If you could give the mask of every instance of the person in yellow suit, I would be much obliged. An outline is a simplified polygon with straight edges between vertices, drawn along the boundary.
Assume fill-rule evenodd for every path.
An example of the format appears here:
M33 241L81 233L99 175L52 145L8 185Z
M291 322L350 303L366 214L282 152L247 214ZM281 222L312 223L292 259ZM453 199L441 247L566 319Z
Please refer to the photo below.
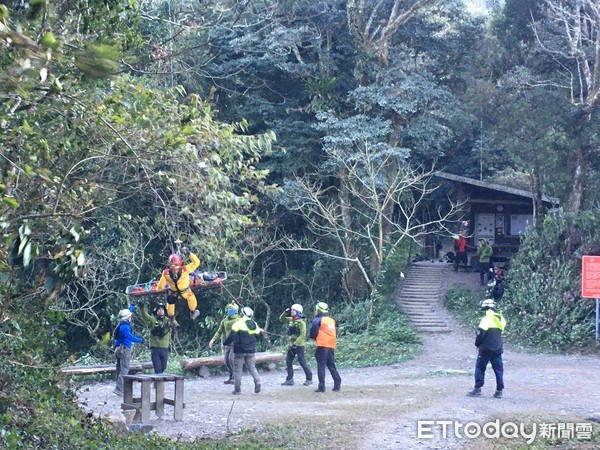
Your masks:
M169 267L163 271L156 289L159 292L163 291L168 284L169 288L169 293L167 297L167 314L170 319L174 321L175 309L175 303L177 299L181 298L186 300L190 311L190 316L192 320L198 319L200 313L197 309L197 300L193 292L190 287L190 275L200 264L199 258L194 254L190 252L189 255L190 263L183 266L183 260L179 254L172 254L169 258Z

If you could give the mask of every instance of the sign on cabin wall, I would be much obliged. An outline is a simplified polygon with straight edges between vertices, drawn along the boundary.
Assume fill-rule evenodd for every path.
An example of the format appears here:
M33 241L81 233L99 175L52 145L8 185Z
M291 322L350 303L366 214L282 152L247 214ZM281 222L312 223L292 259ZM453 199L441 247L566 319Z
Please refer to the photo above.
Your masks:
M533 215L527 214L514 214L510 216L510 234L513 236L523 235L526 234L527 230L533 221Z
M479 239L486 239L490 244L494 244L494 234L495 218L495 214L475 214L474 235L476 246Z

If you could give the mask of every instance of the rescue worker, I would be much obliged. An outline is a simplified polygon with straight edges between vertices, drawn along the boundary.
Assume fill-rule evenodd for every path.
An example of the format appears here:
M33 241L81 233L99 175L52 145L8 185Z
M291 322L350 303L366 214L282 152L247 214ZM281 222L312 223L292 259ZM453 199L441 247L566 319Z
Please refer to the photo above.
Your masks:
M200 313L197 309L197 300L193 292L190 287L190 274L199 267L200 261L196 255L190 252L189 255L190 263L184 266L182 258L179 254L171 254L168 261L169 267L163 271L155 292L162 292L167 284L169 287L169 293L167 297L167 314L173 324L177 324L174 319L175 313L175 303L177 299L181 298L187 301L191 319L194 320L198 318Z
M114 346L115 354L117 358L116 367L116 378L117 376L116 386L113 393L122 396L124 383L123 376L128 375L131 360L133 343L145 343L144 339L133 334L131 324L132 314L135 308L133 304L128 309L124 309L119 312L119 323L113 332Z
M325 302L320 302L316 304L315 317L312 322L310 332L310 338L316 341L317 347L315 352L315 356L317 363L318 387L314 392L325 392L325 368L328 368L334 382L333 391L340 391L341 385L341 378L335 365L336 329L336 323L334 319L329 316L329 307Z
M490 279L489 270L491 268L493 269L492 259L493 251L492 247L488 243L486 239L482 238L479 241L480 245L477 251L477 255L479 259L480 284L483 285ZM484 277L487 273L487 279L484 283Z
M226 310L226 315L220 323L219 327L214 335L208 343L209 348L213 348L214 342L220 338L227 338L231 332L233 324L239 319L239 307L235 304L232 303L227 305ZM224 381L224 384L234 384L234 356L233 347L230 345L222 345L225 363L229 374L228 380Z
M293 378L294 374L293 367L293 359L297 356L299 363L304 370L305 376L304 386L308 386L312 384L312 373L310 368L307 364L305 358L306 334L306 320L303 314L303 307L299 304L295 304L288 308L279 317L280 322L288 324L288 334L290 337L290 345L287 350L286 359L287 376L285 381L281 384L290 386L294 384Z
M161 374L165 372L167 368L169 354L170 340L170 327L166 317L166 306L160 302L154 309L152 316L144 307L140 308L141 316L145 323L150 329L150 333L149 344L151 352L151 358L155 374Z
M250 307L243 307L241 310L241 316L233 325L229 335L223 344L233 346L234 356L234 390L232 394L237 395L241 395L241 382L243 366L246 365L246 368L253 378L255 387L254 392L258 394L261 390L261 381L255 363L255 359L256 339L263 331L256 323L253 319L254 313Z
M475 343L478 353L475 370L475 388L466 395L473 397L481 396L481 389L484 384L485 373L488 363L491 363L496 379L496 390L493 396L496 398L502 398L504 389L503 374L503 362L502 358L503 346L503 342L502 333L506 326L506 321L500 312L496 312L496 302L492 299L486 299L481 303L481 307L485 312L485 316L482 318L478 328Z

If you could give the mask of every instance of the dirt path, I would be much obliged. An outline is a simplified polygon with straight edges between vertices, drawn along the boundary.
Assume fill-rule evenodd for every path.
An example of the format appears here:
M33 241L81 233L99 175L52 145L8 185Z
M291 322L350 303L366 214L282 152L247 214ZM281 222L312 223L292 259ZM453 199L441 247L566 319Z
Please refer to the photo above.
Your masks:
M343 381L341 392L314 393L314 387L280 385L286 376L284 371L261 373L263 389L260 394L252 393L252 379L244 375L241 396L231 396L231 386L222 384L222 377L186 379L184 421L175 423L169 413L160 421L153 416L150 423L158 434L182 439L215 438L248 428L274 424L288 424L317 421L323 429L330 428L337 441L329 448L362 449L452 449L473 446L473 439L455 436L453 422L446 437L442 436L443 424L421 424L422 435L434 435L431 439L418 439L418 421L454 421L463 424L474 422L481 424L500 418L501 425L512 420L530 425L544 417L555 422L560 416L583 422L590 418L600 419L600 357L527 354L506 348L504 357L506 390L504 399L492 399L495 384L492 370L488 369L483 398L471 398L464 396L474 383L472 374L476 356L473 344L473 332L462 329L443 310L440 299L440 313L445 315L453 332L437 335L424 335L423 352L419 357L405 363L390 366L340 370ZM112 393L113 383L88 384L78 394L82 406L87 410L102 414L119 414L119 400ZM478 275L457 273L445 270L445 289L454 285L476 286ZM471 427L471 435L475 435L476 429ZM296 379L303 380L298 371ZM332 383L328 377L328 390Z

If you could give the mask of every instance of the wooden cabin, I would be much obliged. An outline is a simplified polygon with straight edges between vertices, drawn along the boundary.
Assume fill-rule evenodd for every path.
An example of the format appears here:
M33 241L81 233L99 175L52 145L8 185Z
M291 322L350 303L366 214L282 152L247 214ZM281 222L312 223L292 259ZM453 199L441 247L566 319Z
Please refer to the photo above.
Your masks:
M533 201L534 197L532 192L439 171L435 173L435 177L442 178L442 182L450 185L448 191L451 198L460 202L464 202L464 206L458 219L459 227L461 222L467 222L465 233L468 237L469 246L476 249L479 238L484 238L494 247L494 261L504 263L518 251L520 239L532 224L533 220ZM558 207L560 199L543 196L543 205L549 209Z

